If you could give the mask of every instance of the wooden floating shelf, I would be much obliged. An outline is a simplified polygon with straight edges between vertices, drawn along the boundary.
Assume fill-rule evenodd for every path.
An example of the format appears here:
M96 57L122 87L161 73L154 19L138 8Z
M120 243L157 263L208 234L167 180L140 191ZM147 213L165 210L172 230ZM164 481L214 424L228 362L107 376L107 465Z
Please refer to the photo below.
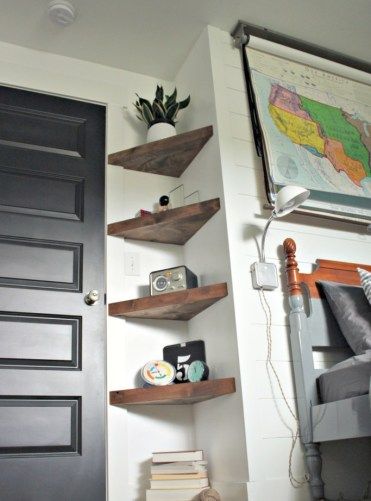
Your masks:
M219 300L228 295L227 283L220 283L211 285L174 292L113 303L109 304L109 315L118 317L129 318L156 319L179 320L188 320L207 308Z
M214 199L181 207L158 213L148 215L114 223L108 225L108 235L115 236L120 236L128 239L182 245L186 243L220 208L220 198Z
M202 128L157 141L148 143L129 149L110 154L108 157L108 164L121 166L126 169L175 177L180 177L205 144L213 134L213 126L208 126Z
M110 404L120 406L162 404L166 405L183 404L192 404L198 402L204 401L224 395L235 393L235 378L225 378L223 379L218 379L193 383L186 383L163 386L156 386L148 388L142 388L114 391L110 391Z

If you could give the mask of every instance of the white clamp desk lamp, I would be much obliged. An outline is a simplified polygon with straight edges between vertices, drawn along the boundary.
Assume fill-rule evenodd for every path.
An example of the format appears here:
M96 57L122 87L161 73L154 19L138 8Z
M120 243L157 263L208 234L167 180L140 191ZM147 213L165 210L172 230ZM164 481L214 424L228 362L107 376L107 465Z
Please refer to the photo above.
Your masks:
M253 287L257 289L272 290L278 287L278 279L276 267L274 263L266 263L265 258L265 242L268 229L271 223L274 219L282 217L290 213L306 200L310 194L310 191L302 187L296 186L285 186L278 192L272 213L266 224L262 237L262 241L260 257L260 261L252 264L251 267Z

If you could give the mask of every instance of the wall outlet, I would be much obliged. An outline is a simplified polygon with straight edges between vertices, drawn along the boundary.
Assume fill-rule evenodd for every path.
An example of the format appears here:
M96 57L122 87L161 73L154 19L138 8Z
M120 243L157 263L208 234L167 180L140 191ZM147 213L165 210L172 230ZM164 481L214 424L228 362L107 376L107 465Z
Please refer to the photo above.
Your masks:
M276 267L274 263L256 262L251 265L252 281L254 289L273 290L278 287L278 278L277 271Z
M139 276L140 274L139 253L125 252L124 255L124 271L126 276Z

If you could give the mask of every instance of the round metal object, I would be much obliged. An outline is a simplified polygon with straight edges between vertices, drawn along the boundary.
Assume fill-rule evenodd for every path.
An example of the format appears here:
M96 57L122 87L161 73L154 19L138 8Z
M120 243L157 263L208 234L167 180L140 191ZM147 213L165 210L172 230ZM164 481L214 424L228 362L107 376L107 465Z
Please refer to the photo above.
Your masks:
M99 300L99 291L97 290L91 290L85 297L84 299L86 304L90 306L95 305Z
M161 275L157 277L156 277L153 284L154 288L157 292L160 292L165 291L169 284L169 281L165 276Z

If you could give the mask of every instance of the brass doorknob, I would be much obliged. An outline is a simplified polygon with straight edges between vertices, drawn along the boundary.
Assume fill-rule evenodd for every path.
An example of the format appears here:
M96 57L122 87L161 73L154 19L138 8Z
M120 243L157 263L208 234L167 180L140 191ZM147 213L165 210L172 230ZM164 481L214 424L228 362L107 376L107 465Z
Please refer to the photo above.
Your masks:
M88 294L87 295L86 294L84 299L86 304L91 306L95 304L99 301L99 294L98 290L90 290Z

